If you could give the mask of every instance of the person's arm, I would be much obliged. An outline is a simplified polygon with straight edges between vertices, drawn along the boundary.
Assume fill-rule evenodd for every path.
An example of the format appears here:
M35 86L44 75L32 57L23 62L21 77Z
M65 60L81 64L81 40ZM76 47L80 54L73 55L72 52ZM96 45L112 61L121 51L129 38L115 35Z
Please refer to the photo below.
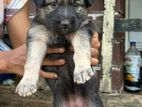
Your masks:
M24 71L24 66L26 58L26 46L24 45L22 45L17 48L10 51L4 51L6 52L0 51L0 73L12 73L20 75L23 75ZM63 65L65 63L64 60L56 60L54 61L44 60L43 64L45 65L49 65L56 66ZM40 76L47 78L57 78L57 75L54 73L49 73L42 71L40 71ZM49 49L49 53L62 53L65 51L61 48L62 49L58 48L53 48L55 49Z
M23 8L11 18L7 24L8 31L12 45L14 49L10 51L6 52L0 52L0 72L3 73L15 73L21 75L23 74L24 69L23 65L24 66L26 54L26 48L25 43L28 30L30 25L29 14L29 2L27 2ZM44 60L44 64L49 65L55 66L56 65L63 65L64 63L64 61L57 61L59 60L54 61ZM56 77L55 73L46 73L42 71L40 72L42 77L51 78L52 78ZM48 49L48 52L51 53L60 53L64 51L57 49Z
M20 11L13 16L12 17L7 24L8 31L10 39L12 43L13 48L16 48L25 43L28 30L30 26L29 11L29 0Z
M6 52L0 51L0 73L14 73L19 75L23 75L24 71L24 66L26 58L26 48L25 44L23 45L22 45L17 48L10 51L4 51ZM100 48L100 43L98 39L98 33L94 33L91 43L92 46L91 51L92 56L91 63L92 65L96 65L98 62L98 61L97 57L99 53L98 50L99 46ZM43 61L43 65L58 66L62 65L66 62L62 59L60 60L50 61L47 59ZM43 71L41 71L40 74L40 76L48 78L55 78L58 76L54 73L47 73ZM64 51L64 49L62 48L49 48L48 53L63 53Z
M15 73L21 75L22 75L24 71L24 67L26 56L26 47L25 45L26 35L30 25L30 23L28 15L28 2L16 15L12 17L10 21L9 20L7 27L8 25L8 30L12 44L15 49L12 50L7 52L0 52L0 72L3 73ZM98 62L97 55L98 57L98 50L100 43L98 39L98 34L96 33L95 32L92 41L92 48L94 49L91 49L92 55L92 61L91 59L92 65L96 65ZM63 60L49 61L48 59L44 59L43 64L46 65L56 66L57 65L59 66L64 64L66 62ZM40 74L42 77L51 78L55 78L56 76L56 74L54 73L47 73L43 71L41 71ZM64 51L64 49L61 49L61 50L57 48L50 48L52 49L48 49L48 53L63 53Z

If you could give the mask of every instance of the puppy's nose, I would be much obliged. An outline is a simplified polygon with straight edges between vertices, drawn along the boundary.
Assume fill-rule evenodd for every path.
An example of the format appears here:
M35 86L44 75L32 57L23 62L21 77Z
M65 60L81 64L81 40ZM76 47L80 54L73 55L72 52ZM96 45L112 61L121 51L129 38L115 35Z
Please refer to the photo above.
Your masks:
M62 20L60 24L61 28L66 29L68 29L70 26L70 21L66 19L64 20Z

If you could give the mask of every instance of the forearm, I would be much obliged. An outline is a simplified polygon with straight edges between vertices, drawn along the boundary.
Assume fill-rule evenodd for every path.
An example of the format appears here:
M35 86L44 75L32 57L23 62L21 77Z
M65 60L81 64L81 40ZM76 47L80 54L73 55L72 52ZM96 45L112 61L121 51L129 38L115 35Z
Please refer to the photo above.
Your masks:
M9 36L11 41L14 48L17 48L18 47L24 43L25 43L26 37L28 35L26 35L30 25L29 14L29 2L27 2L23 8L10 19L7 25Z

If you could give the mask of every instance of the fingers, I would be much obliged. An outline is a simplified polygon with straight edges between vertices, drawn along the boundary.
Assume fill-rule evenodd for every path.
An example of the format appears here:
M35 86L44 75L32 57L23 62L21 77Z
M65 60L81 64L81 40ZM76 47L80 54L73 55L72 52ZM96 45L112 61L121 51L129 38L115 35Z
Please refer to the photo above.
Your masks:
M91 58L91 65L94 66L98 64L99 62L97 58Z
M45 58L43 61L42 65L54 66L58 66L63 65L65 64L65 60L63 59L53 60L55 61L48 60L48 58Z
M94 48L99 49L100 47L99 36L97 32L95 32L91 40L91 47Z
M98 49L100 48L100 45L99 36L97 32L95 32L91 40L91 48ZM74 51L73 46L71 46L69 47L70 51Z
M57 66L65 64L65 63L64 59L60 59L52 61L47 58L44 58L42 65L55 66ZM59 53L64 53L65 49L63 48L55 48L49 47L47 53L50 54L55 53L53 54L58 53L61 54Z
M45 72L41 70L39 74L40 74L41 77L50 79L54 79L58 78L58 77L56 73L46 72Z
M0 73L10 73L19 74L17 75L22 76L24 73L24 65L16 64L8 62L4 60L0 60ZM52 79L56 79L58 77L56 73L52 73L41 71L39 72L41 73L39 73L41 77ZM64 60L56 60L58 61L53 61L49 62L50 64L48 65L52 64L50 65L55 65L64 64Z
M98 49L92 48L91 49L91 57L96 58L98 57L99 53Z
M99 53L98 49L100 48L99 36L97 32L95 32L91 40L91 65L93 65L94 66L98 64L99 62L97 56L98 58Z
M19 74L17 75L22 76L24 73L24 66L22 65L15 64L11 63L7 63L4 61L0 61L1 66L0 67L0 72L3 73L10 73ZM39 72L41 73L39 73L41 77L52 79L56 79L58 77L56 73L52 73L41 71Z
M53 48L49 47L47 52L48 54L57 53L64 53L65 49L63 48Z
M20 76L22 76L24 73L24 67L25 66L16 64L8 63L6 68L8 69L6 69L7 73L11 73L18 74ZM39 73L40 76L45 78L54 79L58 78L57 74L55 73L53 73L45 72L41 70Z

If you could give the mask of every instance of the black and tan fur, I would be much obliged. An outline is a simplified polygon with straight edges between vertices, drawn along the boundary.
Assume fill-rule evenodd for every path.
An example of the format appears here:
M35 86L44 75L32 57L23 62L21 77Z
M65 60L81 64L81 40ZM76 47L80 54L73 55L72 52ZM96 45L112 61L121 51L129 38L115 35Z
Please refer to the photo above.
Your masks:
M49 46L64 47L66 50L64 54L60 55L56 54L48 55L49 59L54 60L62 57L66 60L66 64L64 66L54 67L44 67L44 70L52 69L58 74L59 78L55 80L46 79L49 85L53 92L54 98L54 107L103 107L101 100L98 93L97 82L94 73L96 73L92 70L90 61L91 57L90 48L91 48L90 43L92 33L95 31L95 26L93 22L87 16L87 9L95 0L35 0L36 5L38 6L38 10L37 15L34 19L30 29L29 30L27 40L27 49L28 47L27 56L27 60L24 68L25 68L24 76L18 85L16 91L19 95L24 96L29 96L37 91L37 83L39 76L39 69L40 71L42 61L46 54L46 52ZM68 47L71 43L74 48L74 54L70 52Z

